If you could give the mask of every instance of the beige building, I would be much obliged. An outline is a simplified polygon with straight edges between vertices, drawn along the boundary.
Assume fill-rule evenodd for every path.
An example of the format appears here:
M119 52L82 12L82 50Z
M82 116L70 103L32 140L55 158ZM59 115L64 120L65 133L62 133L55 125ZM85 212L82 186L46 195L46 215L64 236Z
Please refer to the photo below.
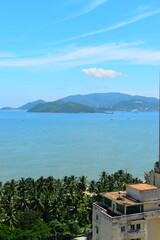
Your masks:
M154 170L150 171L150 183L155 186L160 187L160 162L157 162L157 163L154 168Z
M128 185L125 192L112 192L106 193L102 195L103 201L100 203L93 203L93 240L160 240L160 189L156 186L151 185L147 184L136 184L134 185Z

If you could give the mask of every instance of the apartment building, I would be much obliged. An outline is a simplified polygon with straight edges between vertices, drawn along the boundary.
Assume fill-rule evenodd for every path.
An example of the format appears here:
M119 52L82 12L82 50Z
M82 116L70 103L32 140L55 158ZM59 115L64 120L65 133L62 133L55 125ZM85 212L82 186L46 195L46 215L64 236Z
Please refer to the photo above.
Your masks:
M135 184L133 185L128 185L125 192L111 192L103 194L102 195L103 202L93 204L93 240L160 240L160 188L149 184Z

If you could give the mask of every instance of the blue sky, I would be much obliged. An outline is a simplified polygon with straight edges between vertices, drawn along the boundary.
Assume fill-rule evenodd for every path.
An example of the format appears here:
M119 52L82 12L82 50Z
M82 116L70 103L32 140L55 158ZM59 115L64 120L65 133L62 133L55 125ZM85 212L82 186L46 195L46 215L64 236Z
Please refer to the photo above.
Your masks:
M25 1L19 0L0 0L0 7L1 11L0 18L0 107L7 106L15 107L38 99L43 99L47 101L52 101L65 96L77 94L86 94L98 92L119 92L128 93L134 95L141 95L158 97L158 78L160 67L160 33L159 29L160 21L160 1L156 0L151 1L147 0L56 0L29 0Z

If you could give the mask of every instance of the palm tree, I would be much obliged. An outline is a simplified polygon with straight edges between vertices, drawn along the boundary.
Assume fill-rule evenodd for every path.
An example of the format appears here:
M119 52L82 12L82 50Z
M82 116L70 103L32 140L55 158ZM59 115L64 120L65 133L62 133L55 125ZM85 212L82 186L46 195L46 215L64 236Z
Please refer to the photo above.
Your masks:
M83 176L81 177L79 177L79 182L78 186L79 190L84 191L86 190L87 184L87 177Z
M100 181L100 192L107 192L108 190L108 174L104 171L103 171L100 176L99 183Z
M14 226L16 222L16 214L15 203L14 198L10 192L8 190L7 194L4 194L1 199L1 202L2 206L1 204L4 213L3 218L4 223L6 223L10 228L14 228Z
M96 192L97 190L96 186L97 188L96 184L97 185L95 180L91 180L88 187L89 192Z

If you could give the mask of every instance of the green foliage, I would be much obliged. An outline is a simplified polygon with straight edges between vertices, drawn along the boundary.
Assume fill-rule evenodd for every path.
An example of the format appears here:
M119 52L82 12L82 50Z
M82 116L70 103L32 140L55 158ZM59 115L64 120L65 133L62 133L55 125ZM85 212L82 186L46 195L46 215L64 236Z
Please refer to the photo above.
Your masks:
M42 221L39 221L39 222L33 225L31 229L26 229L26 230L18 228L14 229L12 229L8 226L4 225L6 224L1 224L0 227L0 240L39 240L40 238L39 239L40 235L42 239L45 239L51 236L51 232L49 227Z
M45 239L51 236L51 230L48 225L41 220L39 220L36 224L34 224L32 228L33 234L34 232L37 236L37 239L40 235L42 239Z
M31 178L22 178L18 181L12 180L0 185L0 240L39 240L41 235L42 240L53 238L63 239L67 237L73 237L76 235L82 234L82 230L92 223L92 203L100 200L100 196L98 193L109 191L124 190L127 183L128 184L143 182L122 170L120 170L115 173L110 175L103 171L97 181L93 180L88 182L86 177L84 176L78 178L74 176L66 176L62 179L55 179L51 176L47 178L40 177L39 179L35 180ZM83 191L88 191L97 193L90 196L86 195Z
M0 224L0 240L6 240L8 237L8 240L9 240L8 236L10 236L10 228L8 226L4 224Z
M24 230L31 229L41 221L40 214L39 212L30 210L28 210L24 212L18 212L17 215L17 222L16 227L18 227Z
M34 107L30 109L29 108L29 112L44 112L61 113L93 113L98 112L97 110L92 107L85 105L73 102L68 102L57 101L53 102L50 102L39 104Z
M60 239L67 235L68 237L68 235L72 236L72 234L70 233L68 224L59 222L58 220L54 220L50 222L49 221L48 226L49 226L51 230L52 236L60 238Z
M150 173L149 172L145 172L144 175L145 183L150 184Z
M158 160L156 163L155 161L154 167L156 168L160 168L160 164Z
M142 180L141 180L137 178L133 178L133 176L129 173L123 171L123 170L119 170L113 174L110 175L108 174L104 171L102 172L98 181L91 181L89 186L89 190L93 192L99 193L101 192L105 192L118 191L125 190L127 184L133 184L142 183Z

